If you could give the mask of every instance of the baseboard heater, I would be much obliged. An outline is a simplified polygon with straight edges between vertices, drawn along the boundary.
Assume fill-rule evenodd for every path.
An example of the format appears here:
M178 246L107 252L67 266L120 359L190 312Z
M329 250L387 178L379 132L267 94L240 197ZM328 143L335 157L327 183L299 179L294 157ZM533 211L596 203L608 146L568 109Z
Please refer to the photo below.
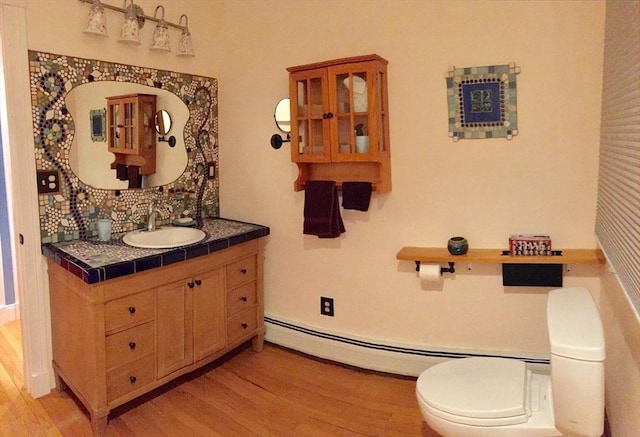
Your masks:
M369 340L357 339L325 332L267 316L265 316L265 322L267 329L266 340L270 342L315 356L326 359L368 369L410 376L416 376L429 367L445 360L468 357L498 357L516 359L526 362L531 369L546 371L550 362L547 356L543 354L521 355L493 353L478 351L459 351L422 349L417 347L393 345Z

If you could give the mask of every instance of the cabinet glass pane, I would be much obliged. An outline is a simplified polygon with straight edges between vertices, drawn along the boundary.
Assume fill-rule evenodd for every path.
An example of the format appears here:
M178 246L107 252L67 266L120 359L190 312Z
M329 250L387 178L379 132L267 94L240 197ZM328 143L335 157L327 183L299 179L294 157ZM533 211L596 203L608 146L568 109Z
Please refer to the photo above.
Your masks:
M337 115L338 123L338 152L341 154L346 154L353 153L354 149L353 144L353 132L350 115Z
M336 74L336 95L337 109L338 113L345 112L367 112L368 108L367 85L366 72L358 72L354 73Z
M323 125L323 119L322 118L318 119L311 119L311 148L309 152L313 155L323 155L324 153Z
M313 77L299 80L296 83L296 95L297 110L296 121L298 128L298 153L305 155L324 155L324 113L322 89L322 81L320 77Z
M320 78L310 78L312 79L302 80L297 82L297 113L298 117L322 116L323 112L322 97L322 84Z
M119 105L108 105L109 115L108 119L110 123L109 126L109 133L110 147L115 148L120 148L120 135L118 126L119 120Z
M368 121L369 119L367 115L355 115L354 118L355 150L356 153L369 153L369 128Z

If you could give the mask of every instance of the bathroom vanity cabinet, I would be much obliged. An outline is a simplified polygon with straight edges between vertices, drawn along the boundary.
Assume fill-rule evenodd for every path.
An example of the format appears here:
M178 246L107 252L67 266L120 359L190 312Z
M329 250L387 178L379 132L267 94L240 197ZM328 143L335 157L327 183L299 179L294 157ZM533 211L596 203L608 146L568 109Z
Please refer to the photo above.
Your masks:
M291 160L298 165L299 173L293 189L301 191L308 180L335 180L339 186L346 181L360 181L371 182L373 190L379 193L391 192L390 147L387 78L387 61L376 54L341 59L287 68L289 75L291 107Z
M155 173L156 165L156 135L153 121L156 113L156 95L144 94L131 94L119 96L107 97L107 137L108 151L115 154L115 159L111 166L112 170L116 168L118 164L139 167L139 173L143 175Z
M90 412L94 435L103 435L110 410L201 366L211 362L250 339L256 352L262 349L265 331L263 317L263 238L258 238L185 261L92 284L88 284L52 259L48 259L53 343L53 366L59 388L69 387Z

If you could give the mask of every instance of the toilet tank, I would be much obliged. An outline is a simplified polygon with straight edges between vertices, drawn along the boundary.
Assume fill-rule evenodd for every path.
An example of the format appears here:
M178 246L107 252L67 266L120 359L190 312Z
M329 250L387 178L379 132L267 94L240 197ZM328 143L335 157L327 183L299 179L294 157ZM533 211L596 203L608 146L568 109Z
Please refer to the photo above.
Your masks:
M551 375L552 397L555 425L558 430L564 434L584 436L602 436L604 424L604 371L605 349L603 327L597 308L588 290L582 287L556 289L549 293L547 303L547 320L551 354Z

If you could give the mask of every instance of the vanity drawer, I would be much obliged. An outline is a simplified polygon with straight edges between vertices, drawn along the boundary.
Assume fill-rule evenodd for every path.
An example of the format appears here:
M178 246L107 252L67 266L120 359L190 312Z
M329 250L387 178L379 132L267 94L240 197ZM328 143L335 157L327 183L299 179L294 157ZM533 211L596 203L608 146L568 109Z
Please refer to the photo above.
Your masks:
M138 389L155 381L155 355L151 354L124 366L112 370L107 373L107 401L110 402L130 392Z
M249 282L250 283L232 290L227 293L227 316L231 316L251 306L256 303L256 281Z
M105 303L105 329L107 333L124 328L128 326L135 326L153 320L154 316L154 298L153 289L141 292Z
M138 359L154 352L155 338L155 327L152 321L147 323L131 328L106 337L106 363L107 371Z
M257 312L255 306L253 306L227 319L227 342L231 343L245 336L253 334L257 327Z
M226 282L228 290L234 288L238 285L245 283L245 282L255 280L256 276L256 257L254 255L229 264L226 268Z

